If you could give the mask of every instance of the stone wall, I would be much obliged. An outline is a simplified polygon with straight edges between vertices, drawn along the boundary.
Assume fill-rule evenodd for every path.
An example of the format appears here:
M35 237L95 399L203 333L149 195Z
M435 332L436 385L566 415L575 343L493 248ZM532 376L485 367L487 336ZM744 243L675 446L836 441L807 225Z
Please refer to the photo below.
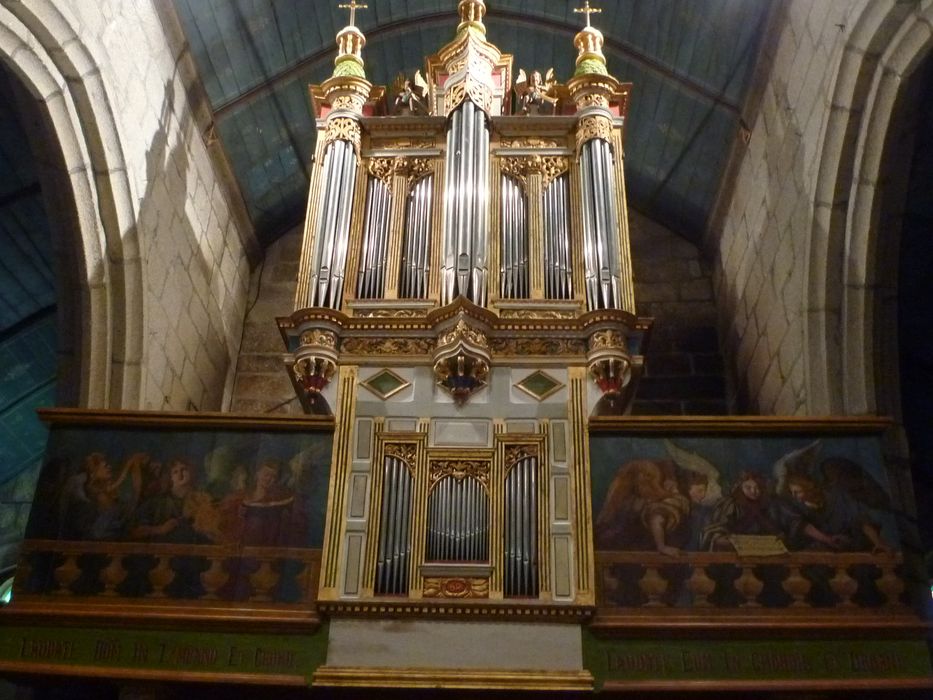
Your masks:
M301 414L302 410L286 372L283 358L285 347L275 321L276 317L289 315L294 307L302 233L300 226L284 235L266 249L264 261L254 273L237 370L231 410L235 412Z
M0 56L25 85L45 131L40 140L55 143L55 155L41 158L43 191L60 236L74 238L74 246L62 245L65 256L82 256L85 270L70 293L82 296L72 312L83 320L83 389L76 402L100 407L192 410L221 409L239 348L249 276L247 252L253 236L235 185L217 175L224 172L205 137L210 116L199 111L198 85L188 49L163 2L149 1L34 0L28 3L0 0Z
M881 220L892 188L889 168L903 170L903 160L891 163L890 141L897 128L897 107L913 72L933 46L933 4L928 0L841 0L830 2L791 0L780 4L756 79L763 87L753 113L743 115L750 128L750 139L742 151L731 192L724 193L720 224L713 226L707 244L715 258L714 278L723 347L735 376L732 399L740 411L768 414L824 414L890 411L897 401L877 401L876 375L885 355L894 356L890 300L897 282L895 266L883 264L897 244L899 220Z
M714 415L728 413L723 364L717 333L717 314L713 299L711 269L696 246L662 226L630 209L629 214L636 304L639 316L651 316L655 319L646 359L646 371L638 390L632 411L636 414L659 415L695 414Z

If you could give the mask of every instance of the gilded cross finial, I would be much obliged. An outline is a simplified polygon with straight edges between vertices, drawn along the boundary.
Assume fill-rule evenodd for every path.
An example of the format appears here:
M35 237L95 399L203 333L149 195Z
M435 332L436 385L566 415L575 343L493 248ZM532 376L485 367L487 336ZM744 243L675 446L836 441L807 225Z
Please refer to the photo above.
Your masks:
M349 9L350 11L349 26L355 26L355 13L357 9L368 9L368 5L359 3L355 0L350 0L350 2L341 4L338 5L338 9Z
M602 12L602 9L598 8L594 8L590 6L589 0L586 0L583 8L575 8L573 13L581 13L585 14L586 18L586 26L589 27L591 26L590 17L591 14L597 14Z

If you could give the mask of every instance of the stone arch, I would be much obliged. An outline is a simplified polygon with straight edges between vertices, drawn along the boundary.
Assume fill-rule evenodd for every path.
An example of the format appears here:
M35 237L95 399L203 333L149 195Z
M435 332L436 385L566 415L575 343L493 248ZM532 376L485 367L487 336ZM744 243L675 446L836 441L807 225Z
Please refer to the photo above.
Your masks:
M137 408L140 403L143 355L143 282L133 198L115 120L102 77L91 51L52 0L37 0L27 5L15 0L0 0L0 59L27 90L54 144L55 172L47 173L42 182L53 223L64 243L62 254L76 254L79 263L74 280L77 299L63 298L66 309L59 315L81 319L75 343L74 377L79 378L73 402L83 406L106 408Z
M897 247L897 230L881 227L884 200L898 189L892 165L892 131L899 118L913 72L933 48L933 6L887 0L867 0L852 13L854 20L836 72L828 119L824 126L821 157L814 196L814 217L808 240L806 347L809 414L853 414L896 411L896 402L885 394L878 376L896 384L896 334L891 331L892 313L884 313L896 289L896 266L878 262L888 260Z

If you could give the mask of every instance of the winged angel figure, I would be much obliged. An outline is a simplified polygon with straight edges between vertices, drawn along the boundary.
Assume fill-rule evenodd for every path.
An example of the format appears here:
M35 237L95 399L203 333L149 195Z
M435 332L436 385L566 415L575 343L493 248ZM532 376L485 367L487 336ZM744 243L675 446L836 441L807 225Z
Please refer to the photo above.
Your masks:
M705 548L703 538L712 514L712 506L721 499L720 474L715 465L699 455L666 440L664 444L670 459L635 459L621 466L611 484L595 526L598 548L644 551L653 550L673 556L684 550L697 551Z
M554 114L557 98L550 95L557 83L553 68L547 71L543 80L540 72L536 70L532 72L529 79L524 70L520 68L515 84L514 89L517 99L516 114L527 115L531 113L542 114Z
M891 512L892 505L885 489L857 463L844 457L828 457L818 462L816 456L821 447L820 440L784 457L774 465L775 492L782 509L781 519L788 548L794 550L853 551L887 552L891 548L884 542L876 517L879 512Z
M396 95L393 105L393 113L397 115L424 115L428 114L427 99L429 87L420 70L414 73L413 79L409 79L402 72L397 76L393 86L395 89Z

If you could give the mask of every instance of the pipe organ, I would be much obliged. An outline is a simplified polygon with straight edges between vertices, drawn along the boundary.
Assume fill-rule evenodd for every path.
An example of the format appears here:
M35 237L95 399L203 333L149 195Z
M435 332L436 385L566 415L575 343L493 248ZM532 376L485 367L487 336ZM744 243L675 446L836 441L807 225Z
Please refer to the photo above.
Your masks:
M426 615L456 601L482 616L520 608L536 615L583 616L595 600L586 427L589 415L625 413L637 385L652 320L635 316L624 189L623 131L630 89L607 74L600 32L588 25L577 37L577 71L566 83L513 74L512 57L486 41L484 1L461 0L455 39L430 57L413 80L398 79L394 94L366 80L362 51L366 39L352 23L339 33L334 76L310 89L318 134L294 311L278 322L287 349L286 366L305 411L333 414L337 422L319 600L333 615L345 611L409 610Z

